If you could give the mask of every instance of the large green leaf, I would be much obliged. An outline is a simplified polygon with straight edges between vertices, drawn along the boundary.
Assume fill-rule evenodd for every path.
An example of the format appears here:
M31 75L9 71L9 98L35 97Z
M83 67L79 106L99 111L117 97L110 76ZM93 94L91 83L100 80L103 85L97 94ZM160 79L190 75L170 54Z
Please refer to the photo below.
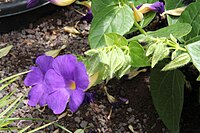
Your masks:
M187 53L183 53L178 56L163 68L162 71L165 71L174 69L185 65L190 62L191 59L189 54Z
M183 1L184 0L165 0L165 9L168 10L173 9L184 6Z
M157 111L159 115L159 116L168 129L169 129L170 133L179 133L179 125L181 114L182 109L183 105L184 91L184 75L178 70L177 69L175 70L164 72L160 72L161 68L156 66L156 67L152 69L150 77L151 95L152 93L153 102Z
M148 66L150 65L148 57L145 55L145 52L143 48L139 43L135 41L131 41L129 45L131 60L131 65L134 67L141 67Z
M152 57L151 65L152 69L158 62L159 61L160 61L167 57L170 52L168 47L166 47L166 45L162 43L158 43L160 44L157 44Z
M191 30L192 28L190 24L186 23L177 23L179 24L174 24L160 29L156 31L150 32L150 30L147 34L152 36L155 37L164 37L169 38L171 33L175 38L179 38L184 36L188 34Z
M200 14L199 16L200 12L200 1L196 2L195 2L189 5L185 10L180 17L179 16L178 22L183 23L188 23L192 26L192 30L188 35L184 37L184 41L185 39L186 41L191 39L192 38L196 37L196 36L200 35Z
M142 4L149 3L150 4L155 2L159 0L129 0L133 2L135 6L141 5Z
M92 12L93 16L96 16L97 13L103 11L101 10L105 8L113 5L117 5L115 4L119 1L117 0L92 0L92 6L91 4Z
M109 34L104 34L105 41L107 46L112 45L123 46L127 46L128 44L128 42L126 38L118 34L114 33L107 33Z
M6 56L13 46L11 45L5 47L1 49L0 50L0 58L3 58L1 57Z
M200 71L200 41L196 42L195 42L187 45L186 48L188 51L192 59L192 61L195 67Z
M129 31L131 27L132 27L134 22L133 13L132 9L127 5L126 4L123 6L119 5L115 5L107 7L102 9L102 11L97 13L92 22L90 31L89 40L90 47L93 48L103 47L105 44L104 34L106 33L110 33L114 32L119 34L122 35Z

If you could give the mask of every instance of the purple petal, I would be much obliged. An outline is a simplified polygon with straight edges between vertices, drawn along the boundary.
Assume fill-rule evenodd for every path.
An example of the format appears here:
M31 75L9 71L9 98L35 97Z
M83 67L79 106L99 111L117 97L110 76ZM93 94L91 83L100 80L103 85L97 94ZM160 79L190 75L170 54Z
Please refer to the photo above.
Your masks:
M90 9L85 16L84 16L80 19L87 21L88 23L92 23L91 22L93 18L92 10Z
M157 2L153 3L150 7L150 9L156 11L154 12L163 13L165 9L164 8L164 3L162 2Z
M40 85L37 85L31 88L30 92L29 90L28 99L29 99L28 104L31 106L36 106L40 99L43 95L44 93L45 88L46 90L45 86L42 85L42 84L38 84Z
M56 58L54 60L52 65L54 69L58 74L62 75L65 79L66 80L70 80L74 79L74 75L73 74L77 61L75 56L68 54L70 55L65 55L59 56Z
M92 93L86 92L85 94L84 103L93 103L94 101L94 93Z
M64 78L53 70L54 69L50 69L50 71L49 69L45 75L44 82L48 85L46 86L50 86L48 88L49 93L50 93L58 89L59 88L65 88L66 86L66 84Z
M48 103L46 101L49 94L46 92L44 92L42 97L41 97L39 101L39 105L42 106L46 105Z
M138 9L144 4L140 4L142 5L136 6L136 9Z
M69 93L67 92L65 88L60 88L59 90L54 92L49 95L47 99L47 103L50 109L53 110L54 114L61 114L65 109L66 108L69 97Z
M44 74L50 69L52 68L53 57L44 55L37 57L36 62L36 63Z
M78 62L80 63L77 63L74 74L74 78L76 83L76 86L81 89L84 90L88 87L89 83L89 79L85 66L82 62Z
M42 72L41 71L38 67L31 67L31 69L32 71L28 73L24 81L24 84L27 86L31 86L41 83L43 81L43 77L44 77Z
M39 0L27 0L27 6L25 7L30 8L31 8L35 6L39 3Z
M76 112L76 111L82 103L84 99L85 94L82 90L76 89L76 91L75 89L70 97L69 104L69 106L72 112Z

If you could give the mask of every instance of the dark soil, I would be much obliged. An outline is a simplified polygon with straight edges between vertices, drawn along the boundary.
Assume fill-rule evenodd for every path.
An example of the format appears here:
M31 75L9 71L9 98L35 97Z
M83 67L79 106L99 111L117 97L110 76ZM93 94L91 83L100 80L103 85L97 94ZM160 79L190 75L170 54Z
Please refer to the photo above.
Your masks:
M167 131L161 120L159 118L153 105L149 87L149 72L141 73L136 77L131 80L127 80L125 76L121 80L113 79L107 85L109 94L115 97L119 102L112 104L108 101L105 93L102 88L102 85L98 85L88 91L94 93L94 102L89 104L83 104L76 113L71 114L67 109L58 123L70 130L74 131L79 128L83 128L88 127L85 132L92 133L132 133L127 126L132 125L136 133L166 133ZM77 9L80 12L85 12L84 9L77 6L70 6L70 7L62 9L46 17L41 19L34 23L29 25L27 28L17 31L13 31L0 36L0 47L13 43L14 47L10 53L0 61L0 72L1 78L24 71L28 70L30 66L34 65L34 61L38 55L40 55L49 50L58 48L67 43L67 48L60 53L63 54L70 53L82 55L88 48L88 44L87 39L90 25L86 22L80 21L82 16L81 14L77 13ZM200 117L199 119L200 106L195 102L197 101L191 99L192 96L186 90L186 98L183 111L183 115L181 119L181 133L196 133L200 132L199 124ZM53 121L58 119L59 115L55 115L47 108L43 111L38 107L31 107L27 105L27 98L26 98L12 117L29 117L42 118ZM21 93L27 95L30 88L25 87L23 84L23 77L18 83L14 84L6 91L1 94L0 98L9 92L14 88L17 87L16 97ZM43 122L21 121L15 123L20 127L24 127L33 123L32 129L44 124ZM63 29L64 26L73 26L81 33L77 35L65 32ZM50 126L42 130L44 132L64 132L54 126ZM128 104L119 101L119 97L125 98L129 100Z

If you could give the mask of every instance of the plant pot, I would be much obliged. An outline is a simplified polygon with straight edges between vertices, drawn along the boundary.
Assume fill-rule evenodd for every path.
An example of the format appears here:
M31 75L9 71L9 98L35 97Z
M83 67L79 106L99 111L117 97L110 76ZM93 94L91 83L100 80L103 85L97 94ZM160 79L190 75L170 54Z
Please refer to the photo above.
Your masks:
M53 5L46 0L40 0L40 1L35 7L31 8L27 8L26 5L27 5L26 0L15 0L17 1L6 3L4 3L0 4L0 33L4 33L12 30L16 30L20 28L25 26L31 22L38 20L41 17L49 14L53 11L55 11L58 7Z

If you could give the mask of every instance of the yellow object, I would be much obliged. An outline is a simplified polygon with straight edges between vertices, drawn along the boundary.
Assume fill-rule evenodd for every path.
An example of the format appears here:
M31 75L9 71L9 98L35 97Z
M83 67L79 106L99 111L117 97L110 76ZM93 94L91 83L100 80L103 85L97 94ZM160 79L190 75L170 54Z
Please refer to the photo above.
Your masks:
M76 88L76 84L73 80L70 85L70 89L73 90L77 89Z
M130 3L130 4L134 11L134 17L137 22L138 22L142 21L143 17L143 14L137 9L135 7L133 3Z
M71 4L76 1L74 0L50 0L50 2L58 6L66 6Z

